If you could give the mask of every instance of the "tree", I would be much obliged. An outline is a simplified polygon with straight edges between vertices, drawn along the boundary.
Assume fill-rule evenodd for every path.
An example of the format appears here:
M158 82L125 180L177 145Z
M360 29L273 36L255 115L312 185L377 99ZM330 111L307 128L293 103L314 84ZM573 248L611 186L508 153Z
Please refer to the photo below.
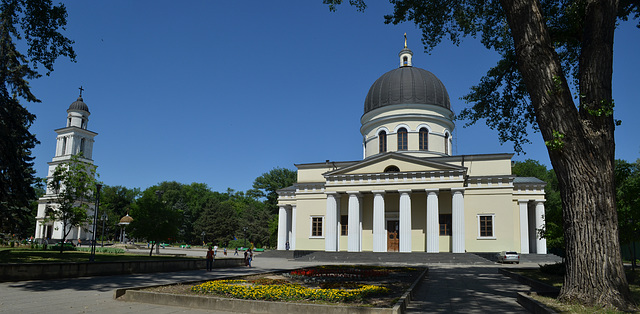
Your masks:
M640 158L634 164L623 160L616 160L615 168L616 196L620 230L620 240L621 244L628 244L635 245L634 242L638 242L640 238ZM633 261L632 265L635 270L636 264L636 252L632 250Z
M474 105L461 113L460 117L471 119L472 123L485 118L488 125L498 130L502 141L513 141L516 152L522 150L520 144L527 141L527 124L541 132L558 179L562 200L566 254L566 273L559 299L566 302L576 302L587 305L611 306L624 310L631 308L633 304L620 257L614 181L614 128L617 123L613 118L612 80L613 43L617 20L640 17L640 5L637 0L592 0L570 1L518 0L484 1L438 1L392 0L394 13L385 17L386 23L400 23L412 20L423 32L422 40L427 51L438 45L445 35L457 44L465 36L479 36L486 48L496 50L502 58L464 99ZM343 0L324 0L332 9ZM349 0L360 8L364 8L364 0Z
M29 132L29 128L35 119L34 115L30 113L20 103L20 99L32 102L40 102L32 93L28 81L42 76L37 71L39 65L44 66L48 73L53 71L53 63L60 56L69 57L73 62L75 54L71 46L74 43L58 32L66 25L66 10L63 5L53 6L49 0L1 0L0 5L0 230L10 230L23 223L26 215L16 214L25 210L36 196L33 186L36 181L31 150L39 143L34 135ZM18 50L16 41L23 40L27 43L18 45L27 48L26 56Z
M104 233L106 238L117 238L119 230L118 224L120 219L127 214L131 206L140 195L141 193L139 188L128 189L128 188L121 186L105 186L102 187L100 198L100 207L102 213L106 213L107 220L105 223L105 228ZM102 219L102 214L99 212L99 218Z
M276 191L283 188L293 185L297 180L297 172L289 169L276 167L268 172L263 174L255 179L251 190L247 191L249 195L258 198L266 198L266 203L272 213L277 214L277 200L278 196Z
M69 162L60 163L55 169L51 179L48 183L50 189L54 192L55 196L53 199L55 203L47 207L47 216L45 220L50 221L59 221L62 225L62 240L61 244L65 243L66 238L71 231L73 227L83 227L91 221L88 212L96 191L96 166L90 163L86 162L81 153L77 155L72 155ZM59 246L62 254L64 245Z
M215 199L211 199L205 206L204 209L199 218L194 225L194 230L200 234L204 231L206 235L206 240L211 242L216 245L225 246L233 239L238 229L238 218L231 201L227 201L221 202Z
M180 221L182 213L174 208L165 201L163 190L158 186L154 186L145 190L142 195L131 208L131 216L134 220L129 226L131 229L130 234L135 237L142 238L155 242L151 245L149 256L151 256L155 245L159 245L159 241L169 241L177 236L179 231Z

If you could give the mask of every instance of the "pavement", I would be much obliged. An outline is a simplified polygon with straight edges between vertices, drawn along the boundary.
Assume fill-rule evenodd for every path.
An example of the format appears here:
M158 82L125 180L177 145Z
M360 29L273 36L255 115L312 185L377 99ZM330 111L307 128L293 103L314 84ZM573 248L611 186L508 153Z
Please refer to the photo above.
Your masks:
M15 282L0 283L0 313L37 313L56 314L104 312L111 313L228 313L177 307L118 301L113 299L113 290L120 288L155 285L204 280L298 268L317 265L343 263L344 261L311 260L261 256L257 254L252 267L214 269L211 273L201 270L161 273L142 274ZM498 273L498 267L537 267L536 263L522 263L518 265L501 265L493 263L476 263L472 264L439 262L427 263L385 262L386 265L402 266L411 265L429 267L429 274L416 291L414 299L409 305L406 313L485 313L489 312L510 313L528 313L516 301L516 292L532 291L529 287ZM186 255L204 256L204 250L184 250ZM166 248L162 253L170 254L174 252ZM355 264L363 263L351 261Z

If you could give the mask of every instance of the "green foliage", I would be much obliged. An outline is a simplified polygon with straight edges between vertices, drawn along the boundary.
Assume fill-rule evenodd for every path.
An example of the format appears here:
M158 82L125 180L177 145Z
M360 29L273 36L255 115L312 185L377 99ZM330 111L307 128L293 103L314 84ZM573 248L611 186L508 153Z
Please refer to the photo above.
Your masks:
M277 190L293 185L297 180L297 172L289 169L276 167L268 172L263 174L255 179L253 184L253 188L247 192L249 195L258 198L266 198L266 203L273 214L277 214Z
M134 219L128 228L131 236L148 240L157 243L175 241L179 231L182 212L166 200L172 196L170 192L168 196L165 196L164 191L160 189L160 186L153 186L144 191L142 195L132 207L130 216Z
M99 232L97 236L102 236L102 217L103 213L107 214L106 220L104 223L105 227L104 234L106 239L118 239L120 231L120 227L118 225L120 219L127 214L131 206L135 201L135 199L141 195L140 189L138 188L129 189L122 186L105 186L102 187L100 198L100 211L98 214L98 228Z
M205 205L204 209L199 218L194 225L194 230L201 233L205 231L205 242L210 242L221 247L226 246L233 239L235 232L238 228L239 223L238 216L234 210L233 205L230 201L220 202L217 200L212 200L207 204Z
M552 133L553 135L553 139L548 141L545 141L545 145L552 151L559 151L563 149L564 147L564 139L565 135L564 134L554 130Z
M38 65L44 66L48 72L52 71L54 61L60 56L66 56L74 61L75 55L71 47L72 42L58 32L66 26L66 10L63 5L53 6L49 0L1 0L0 5L0 232L19 233L25 232L24 226L28 224L31 214L30 203L36 196L33 187L36 181L31 150L39 143L34 135L29 132L29 128L35 119L35 115L31 114L20 102L20 98L33 102L40 102L31 92L28 80L35 79L41 75L37 72ZM17 48L26 49L26 56Z
M124 254L125 250L121 248L105 247L96 247L95 250L96 253L118 254ZM75 249L76 251L85 252L91 252L91 247L76 247Z
M623 244L627 244L640 240L640 158L634 164L623 160L615 160L615 167L616 195L616 202L618 215L620 242Z
M71 156L70 161L61 163L56 167L48 184L50 189L56 194L53 199L54 204L47 206L47 214L46 221L61 221L63 228L63 233L62 241L63 243L73 227L82 226L90 222L88 211L96 193L96 166L90 163L80 153Z

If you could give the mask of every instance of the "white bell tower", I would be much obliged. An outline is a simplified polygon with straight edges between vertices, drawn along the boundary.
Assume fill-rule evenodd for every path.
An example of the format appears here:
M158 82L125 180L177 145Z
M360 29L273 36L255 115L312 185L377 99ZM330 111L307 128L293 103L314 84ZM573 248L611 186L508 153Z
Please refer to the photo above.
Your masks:
M80 86L80 94L76 101L71 104L67 110L66 127L55 130L57 138L55 155L49 163L47 178L47 182L51 180L54 172L57 166L62 163L69 162L72 156L80 153L84 156L79 159L93 165L92 154L94 138L98 134L87 129L90 114L88 106L83 102L82 93L83 89ZM62 223L58 221L52 222L45 222L46 208L49 206L55 207L55 196L54 191L51 191L47 183L46 193L38 201L38 210L36 218L36 226L35 239L62 239ZM71 240L86 239L90 239L91 232L86 232L80 227L75 227L69 234L67 239ZM93 211L93 206L91 206L91 211Z

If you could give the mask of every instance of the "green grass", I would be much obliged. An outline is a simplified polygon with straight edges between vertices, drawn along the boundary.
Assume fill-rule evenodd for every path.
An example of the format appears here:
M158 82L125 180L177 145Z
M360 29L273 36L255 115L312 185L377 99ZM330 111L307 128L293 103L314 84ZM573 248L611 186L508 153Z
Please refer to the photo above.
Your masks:
M558 312L569 313L598 313L602 314L607 313L626 313L613 309L609 309L597 307L589 307L578 304L570 304L562 303L553 298L534 295L533 298L550 308ZM561 288L563 283L563 276L542 273L539 269L521 269L514 272L529 278L534 279L552 286L559 288ZM632 297L636 304L640 304L640 285L638 285L638 281L640 278L640 269L636 269L635 274L636 282L629 285ZM631 269L626 269L626 271L628 278L631 273Z
M64 251L61 255L59 251L47 251L24 248L13 249L7 248L0 248L0 263L44 263L77 262L87 262L90 256L90 252L68 251ZM150 257L148 255L139 255L126 253L122 254L106 253L96 253L95 257L95 261L101 262L118 261L129 261L152 260L174 259L177 257L171 256L158 256L154 255Z

